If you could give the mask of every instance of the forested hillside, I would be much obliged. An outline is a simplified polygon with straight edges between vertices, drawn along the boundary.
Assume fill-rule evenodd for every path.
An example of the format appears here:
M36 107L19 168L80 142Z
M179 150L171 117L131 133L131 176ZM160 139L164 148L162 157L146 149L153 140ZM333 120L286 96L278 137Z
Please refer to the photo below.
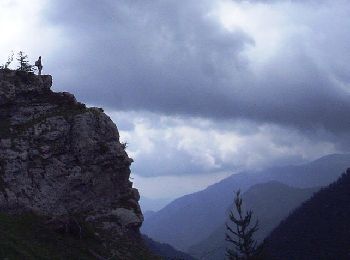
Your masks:
M276 228L267 239L265 249L269 255L269 259L284 259L288 260L297 259L304 260L315 259L350 259L350 177L350 168L336 182L318 192L309 200L300 207Z

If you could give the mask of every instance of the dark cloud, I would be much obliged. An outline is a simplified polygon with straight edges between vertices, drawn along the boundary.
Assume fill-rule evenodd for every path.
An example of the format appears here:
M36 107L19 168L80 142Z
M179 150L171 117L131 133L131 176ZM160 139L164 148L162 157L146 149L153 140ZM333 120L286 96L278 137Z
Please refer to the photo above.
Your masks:
M314 10L314 18L298 17L303 28L310 31L306 36L297 34L290 37L281 50L277 50L258 72L251 68L254 62L245 56L245 51L255 45L253 38L241 30L229 31L224 29L214 17L210 15L216 1L171 1L114 1L110 0L96 1L89 0L81 1L51 1L46 11L48 21L51 25L62 29L67 45L51 62L50 66L56 68L56 87L74 92L84 101L117 110L139 110L156 112L164 114L178 114L216 119L246 119L295 127L307 131L311 129L324 129L336 134L343 134L349 131L350 119L346 116L350 111L350 102L348 83L350 72L350 67L347 63L350 57L348 49L350 41L346 28L350 26L345 10L349 10L349 4L334 4L334 8L327 12ZM328 15L338 15L330 20Z

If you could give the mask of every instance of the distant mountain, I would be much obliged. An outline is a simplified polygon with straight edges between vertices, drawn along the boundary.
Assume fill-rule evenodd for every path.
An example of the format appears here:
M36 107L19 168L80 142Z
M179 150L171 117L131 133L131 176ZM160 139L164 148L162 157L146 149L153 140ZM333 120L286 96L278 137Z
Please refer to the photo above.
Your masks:
M254 215L259 221L259 229L256 233L255 238L260 242L278 225L280 221L287 217L289 213L304 201L312 196L319 188L310 188L304 189L298 188L294 188L278 182L274 181L255 185L243 194L243 204L244 208L253 210ZM218 260L224 259L227 246L229 246L225 241L225 235L226 229L224 219L222 224L205 240L189 249L189 253L199 259ZM231 208L231 206L227 211L227 217Z
M144 219L149 219L150 218L155 214L157 213L154 211L146 211L144 212L143 213Z
M143 239L146 245L151 251L153 253L158 256L159 256L164 260L176 260L174 259L183 260L196 260L196 259L189 255L180 251L174 249L174 248L167 244L157 242L151 239L145 235L142 235Z
M321 186L319 187L328 185L336 180L340 175L343 172L349 167L350 159L350 154L331 154L333 155L328 155L309 163L297 166L292 166L273 168L262 172L263 174L268 173L267 177L269 176L273 179L292 186L304 188L310 187Z
M267 182L275 180L291 186L303 188L322 186L327 185L338 178L341 172L350 165L350 154L335 154L323 157L313 162L301 165L270 168L260 171L244 172L233 175L213 185L202 191L187 195L175 200L159 211L150 218L146 219L141 229L142 232L155 240L167 243L182 251L188 252L189 248L199 243L208 237L225 221L227 214L227 208L231 205L233 198L233 192L238 189L245 191L255 184Z
M254 176L247 176L243 174L235 176L234 180L230 179L210 187L203 191L188 195L174 201L159 211L150 218L146 219L141 228L141 232L158 241L170 244L179 250L186 252L190 246L198 243L210 235L225 218L227 209L231 202L234 189L242 188L244 190L253 184L258 183L258 178Z
M158 211L172 201L172 199L168 199L164 198L160 199L154 199L146 197L141 195L141 197L139 203L143 212L150 211Z
M317 193L300 207L276 228L267 239L265 247L268 259L283 259L288 260L297 259L301 260L318 259L350 259L350 168L337 182L323 189Z

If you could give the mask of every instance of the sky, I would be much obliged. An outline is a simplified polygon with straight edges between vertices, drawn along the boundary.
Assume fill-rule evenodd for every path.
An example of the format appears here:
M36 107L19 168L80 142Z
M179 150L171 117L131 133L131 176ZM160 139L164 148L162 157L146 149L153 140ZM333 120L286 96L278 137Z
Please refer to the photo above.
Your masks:
M224 0L99 0L0 0L0 29L2 33L0 44L0 63L5 63L9 54L21 50L27 53L33 63L40 54L43 58L44 72L54 76L53 90L71 92L81 101L93 106L103 107L119 128L122 141L129 143L127 151L134 160L131 177L143 196L153 199L170 199L199 190L236 172L280 165L303 163L331 153L349 152L350 72L350 2L345 0L248 0L244 1Z

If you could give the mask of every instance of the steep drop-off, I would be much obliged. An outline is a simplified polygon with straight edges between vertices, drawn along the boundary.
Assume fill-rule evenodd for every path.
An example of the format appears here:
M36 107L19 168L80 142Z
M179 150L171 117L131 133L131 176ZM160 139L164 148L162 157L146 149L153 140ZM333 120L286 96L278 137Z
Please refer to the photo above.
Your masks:
M113 256L117 259L140 259L149 257L147 249L143 245L139 231L143 218L138 202L140 195L129 180L131 159L127 155L124 145L120 143L118 130L114 123L99 108L87 108L68 93L56 93L51 91L52 80L51 76L37 76L29 73L7 70L0 70L0 212L20 216L31 214L44 219L46 227L60 233L76 233L80 240L86 224L92 229L91 233L102 244L104 257ZM91 259L96 258L96 254L91 250Z

